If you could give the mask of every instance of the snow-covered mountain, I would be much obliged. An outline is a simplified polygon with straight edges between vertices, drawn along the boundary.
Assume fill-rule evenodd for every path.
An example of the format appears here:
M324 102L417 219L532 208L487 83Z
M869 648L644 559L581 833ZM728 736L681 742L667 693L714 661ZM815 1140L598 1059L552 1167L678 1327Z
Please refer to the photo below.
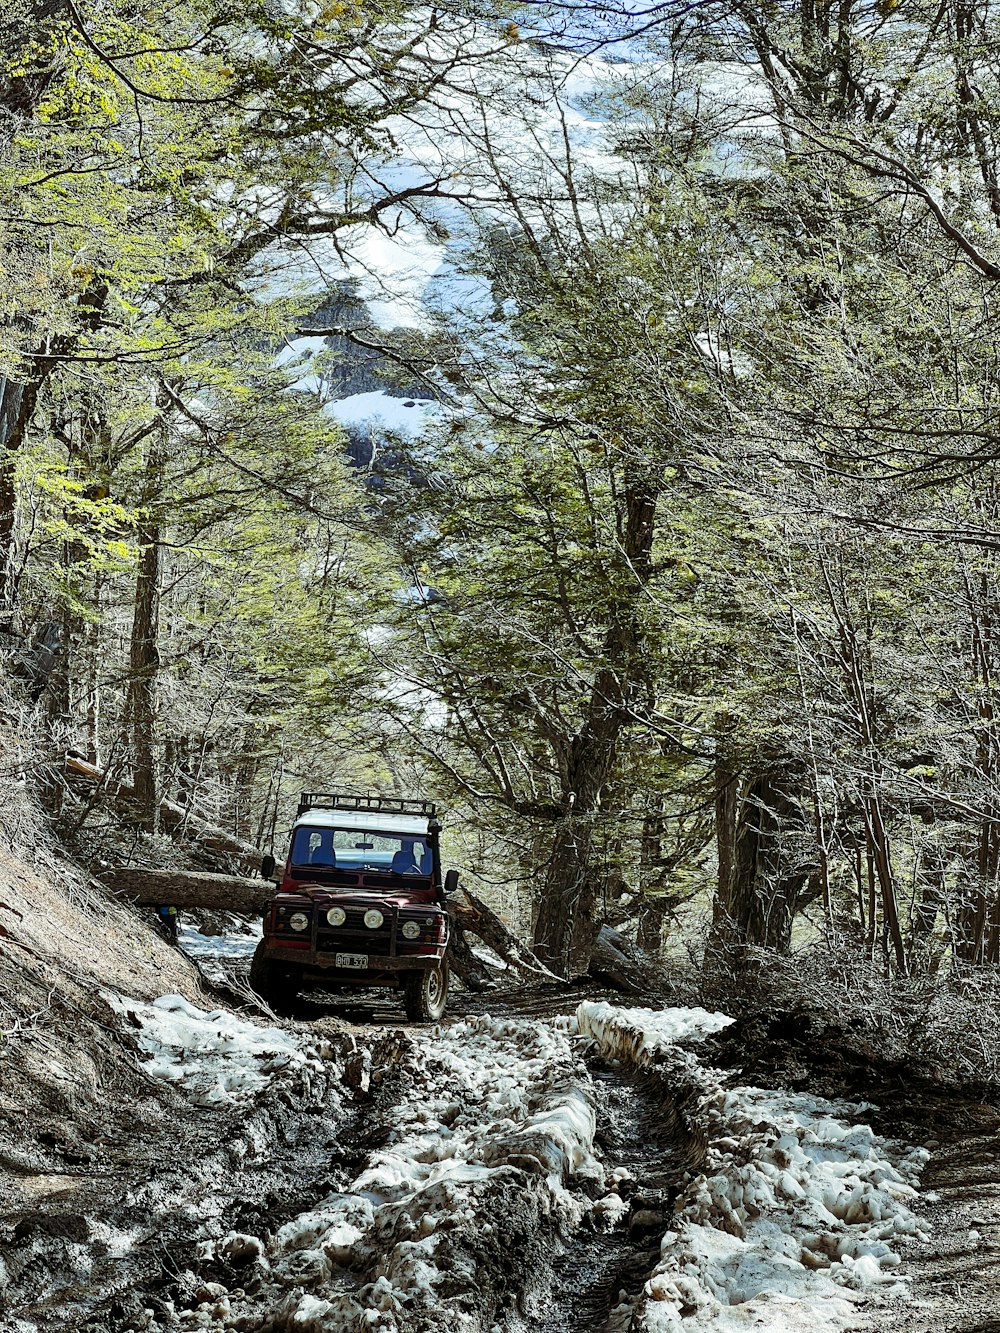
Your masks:
M654 75L653 66L550 48L536 41L521 41L512 30L500 41L474 40L457 59L454 47L439 51L441 62L450 63L449 77L416 111L385 121L383 152L352 164L348 194L396 202L336 236L269 257L265 281L272 291L316 299L315 327L355 330L365 344L400 335L431 337L445 328L471 340L504 315L477 263L477 251L488 228L550 225L554 214L570 220L591 208L594 181L616 179L635 168L615 152L624 92ZM291 337L278 357L297 387L317 392L356 442L376 432L413 436L440 411L426 385L410 381L376 352L347 336Z

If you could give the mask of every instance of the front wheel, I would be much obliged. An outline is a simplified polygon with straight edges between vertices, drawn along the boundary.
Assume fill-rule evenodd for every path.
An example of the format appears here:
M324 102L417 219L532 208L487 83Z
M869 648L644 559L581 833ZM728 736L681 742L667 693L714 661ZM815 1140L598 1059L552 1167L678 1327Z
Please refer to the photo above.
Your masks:
M293 1005L300 989L300 981L295 972L270 960L265 949L264 940L256 948L251 964L249 978L251 988L269 1005L276 1010L288 1009Z
M447 964L443 963L437 967L416 972L407 977L405 989L405 1008L408 1018L415 1022L437 1022L444 1014L448 998L449 975Z

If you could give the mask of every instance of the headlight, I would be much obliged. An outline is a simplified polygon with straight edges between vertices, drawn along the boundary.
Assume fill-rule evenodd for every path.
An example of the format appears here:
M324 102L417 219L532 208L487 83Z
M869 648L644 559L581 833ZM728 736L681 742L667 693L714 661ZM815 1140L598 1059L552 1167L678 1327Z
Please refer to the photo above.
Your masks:
M298 911L291 914L288 920L288 924L291 929L299 932L307 930L309 926L309 918L305 912Z
M382 913L376 909L370 909L365 913L364 920L365 925L371 929L377 929L383 924L384 918Z
M343 925L346 919L346 913L342 907L331 907L326 914L326 919L329 924L334 927Z
M420 926L417 921L407 921L402 925L401 932L404 937L409 940L414 940L420 937Z

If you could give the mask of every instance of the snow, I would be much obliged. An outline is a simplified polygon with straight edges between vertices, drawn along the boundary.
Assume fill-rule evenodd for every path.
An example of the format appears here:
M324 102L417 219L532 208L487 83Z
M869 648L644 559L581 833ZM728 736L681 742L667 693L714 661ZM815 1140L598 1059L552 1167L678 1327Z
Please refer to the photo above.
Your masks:
M927 1157L926 1150L903 1151L849 1118L864 1108L746 1086L705 1096L703 1070L701 1116L711 1138L703 1171L692 1178L678 1199L672 1229L662 1237L660 1260L637 1301L627 1302L617 1310L613 1327L640 1327L647 1333L708 1330L725 1333L764 1328L776 1333L839 1333L857 1323L856 1301L876 1290L897 1297L906 1291L895 1270L901 1261L895 1245L902 1238L921 1234L912 1206L917 1196L915 1185ZM675 1041L697 1040L732 1020L701 1010L626 1010L607 1005L582 1004L577 1017L578 1026L608 1054L647 1067Z
M594 1154L595 1112L587 1090L588 1076L576 1057L566 1023L502 1021L481 1017L454 1023L430 1033L411 1034L413 1083L393 1115L391 1138L343 1193L332 1193L309 1212L282 1226L267 1244L267 1258L277 1281L294 1289L281 1311L285 1326L317 1333L376 1324L381 1329L407 1333L434 1310L457 1332L479 1328L470 1315L452 1307L446 1292L455 1289L456 1267L469 1262L469 1279L474 1281L474 1262L460 1257L464 1244L472 1248L510 1218L512 1192L534 1200L542 1212L558 1217L567 1228L577 1225L590 1204L570 1187L576 1180L604 1181ZM377 1279L351 1293L333 1288L330 1275L341 1266L356 1271L377 1268Z
M839 1333L858 1324L860 1300L906 1294L899 1272L901 1240L922 1234L915 1214L916 1184L928 1153L888 1143L856 1118L864 1107L741 1085L727 1090L694 1054L707 1037L733 1022L727 1015L698 1008L642 1009L585 1001L573 1019L464 1018L433 1030L412 1030L386 1047L359 1046L367 1086L399 1061L407 1070L380 1143L351 1181L347 1176L303 1213L261 1237L219 1228L201 1255L254 1263L274 1293L273 1325L313 1333L373 1326L394 1333L447 1324L456 1333L483 1333L475 1309L454 1300L457 1289L475 1290L484 1246L542 1245L542 1227L552 1245L587 1219L599 1231L624 1228L630 1208L618 1185L628 1170L602 1164L597 1154L594 1087L579 1054L585 1044L657 1076L693 1135L709 1145L699 1169L688 1176L660 1244L658 1261L638 1296L623 1299L607 1328L648 1333L745 1333ZM131 1018L150 1073L182 1086L196 1103L210 1106L243 1102L285 1079L316 1077L324 1055L284 1029L254 1024L223 1011L204 1011L177 995L148 1004L117 998L114 1006ZM348 1285L338 1279L345 1269L358 1277Z
M323 353L327 347L327 341L325 337L319 336L303 336L293 339L287 339L285 344L275 357L274 364L278 367L297 366L303 363L307 363L314 357Z
M219 935L206 935L182 921L178 927L178 943L185 954L197 959L249 959L253 954L262 935L262 926L258 923L253 927L248 927L248 933L227 933Z
M738 1088L725 1095L720 1117L736 1146L711 1149L709 1170L692 1181L679 1201L677 1225L662 1238L660 1262L643 1291L645 1326L652 1333L680 1328L726 1331L764 1325L772 1330L823 1330L838 1333L856 1320L855 1301L876 1287L903 1293L895 1270L901 1261L891 1242L920 1232L910 1205L917 1195L913 1184L922 1162L917 1155L892 1165L886 1144L865 1125L853 1125L832 1114L823 1100Z
M589 178L619 176L624 165L611 149L614 140L605 93L616 86L636 84L635 66L498 37L490 25L462 22L445 31L437 20L436 36L426 32L416 43L413 60L451 68L418 110L387 117L369 142L380 145L354 164L349 185L352 212L364 218L368 201L383 205L372 218L341 229L335 238L324 236L273 249L259 259L249 286L271 298L325 296L347 284L377 329L436 333L441 318L489 321L495 298L474 257L484 229L515 216L542 225L551 207L568 218L573 215L561 177L568 139L578 174L575 210L586 215ZM318 174L310 189L315 204L333 214L345 211L339 186ZM320 350L302 338L280 354L279 364L295 364L297 353ZM522 186L519 207L512 212L505 181ZM384 207L386 199L399 199L399 206Z
M148 1003L108 993L107 998L112 1007L136 1026L136 1037L148 1074L182 1086L196 1105L217 1106L249 1100L277 1081L308 1086L325 1072L322 1053L314 1046L306 1046L282 1028L258 1026L225 1010L205 1011L179 995L166 995Z
M230 979L229 966L235 963L248 966L262 934L262 926L260 922L245 927L245 933L228 932L220 935L205 935L189 924L185 924L182 917L178 925L178 944L183 953L195 960L203 976L213 981L226 981Z
M406 328L427 332L431 327L427 306L428 291L445 255L444 247L429 238L424 227L401 211L393 220L393 230L389 234L371 225L347 230L342 240L343 248L350 256L346 271L357 283L374 324L381 329Z
M695 1007L654 1010L639 1008L621 1008L605 1002L583 1002L577 1009L576 1020L578 1031L595 1039L606 1051L614 1051L640 1063L656 1051L668 1046L717 1033L735 1021L727 1015Z
M399 399L380 390L352 395L328 404L324 410L342 425L357 428L376 426L405 437L414 437L423 433L431 422L441 413L441 405L431 400Z

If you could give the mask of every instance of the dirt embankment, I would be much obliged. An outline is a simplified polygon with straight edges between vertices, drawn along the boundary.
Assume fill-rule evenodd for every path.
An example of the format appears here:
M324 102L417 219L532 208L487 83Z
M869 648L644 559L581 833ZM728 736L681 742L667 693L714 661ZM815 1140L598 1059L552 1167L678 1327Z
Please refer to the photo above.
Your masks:
M102 997L106 988L141 998L176 992L197 1000L200 980L194 967L161 939L138 914L102 895L84 871L63 856L25 792L13 789L0 809L0 1325L13 1286L45 1288L40 1263L37 1283L31 1275L38 1235L46 1237L45 1251L61 1247L68 1253L85 1239L83 1217L95 1193L107 1193L113 1182L153 1164L179 1104L175 1093L144 1075L127 1030Z
M219 998L205 992L195 965L160 938L149 914L115 902L60 850L27 805L20 809L16 839L8 828L0 860L0 1104L0 1333L104 1333L172 1325L171 1299L196 1303L196 1282L207 1280L194 1252L200 1227L265 1232L336 1186L353 1159L352 1137L389 1094L371 1071L371 1052L358 1050L343 1025L332 1018L308 1025L311 1058L274 1075L267 1097L201 1099L153 1067L142 1041L141 1018L115 995L140 1002L173 995L175 1010L190 1001L209 1028ZM250 1280L248 1267L237 1254L225 1274L231 1287ZM357 1111L328 1117L329 1104L342 1108L346 1099ZM233 1017L219 1012L219 1028Z
M86 876L39 835L31 851L0 850L0 922L6 933L0 940L0 1115L8 1132L0 1146L0 1162L23 1187L26 1171L37 1165L57 1171L66 1164L52 1144L82 1121L99 1120L104 1133L118 1103L142 1101L145 1093L133 1077L135 1062L101 995L105 987L143 999L173 991L195 999L200 991L197 970L135 913L111 901L90 884Z

